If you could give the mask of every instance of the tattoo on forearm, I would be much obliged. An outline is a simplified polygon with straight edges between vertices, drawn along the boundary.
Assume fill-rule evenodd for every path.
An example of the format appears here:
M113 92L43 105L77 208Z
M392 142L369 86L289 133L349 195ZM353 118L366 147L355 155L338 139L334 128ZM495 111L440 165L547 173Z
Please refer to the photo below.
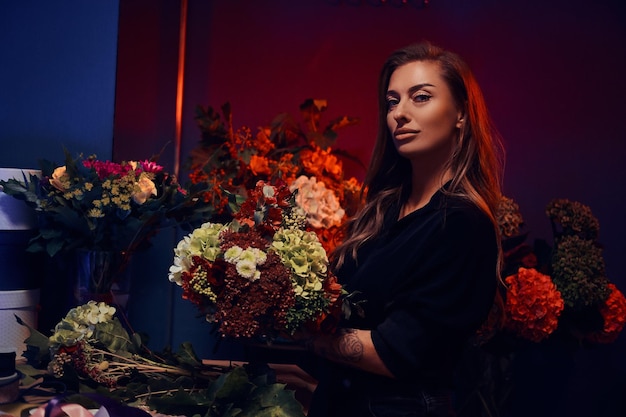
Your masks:
M356 329L342 329L337 336L331 336L331 339L326 339L326 342L316 343L314 338L305 342L306 348L320 356L325 358L342 362L357 363L362 359L364 348L363 344L358 338Z
M340 360L354 363L360 361L363 355L363 345L357 335L357 331L354 329L347 329L343 332L342 336L335 341L334 348L336 354Z

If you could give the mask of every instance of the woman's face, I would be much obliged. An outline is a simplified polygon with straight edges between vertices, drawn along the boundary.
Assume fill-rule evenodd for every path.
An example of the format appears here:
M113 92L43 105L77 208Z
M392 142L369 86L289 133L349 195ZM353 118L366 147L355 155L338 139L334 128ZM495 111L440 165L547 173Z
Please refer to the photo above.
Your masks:
M463 114L461 109L458 109L447 84L441 76L438 63L429 61L415 61L400 66L391 75L386 96L387 106L387 124L396 148L400 155L409 159L413 159L426 157L444 161L450 157L455 139L458 134L457 130L461 127Z

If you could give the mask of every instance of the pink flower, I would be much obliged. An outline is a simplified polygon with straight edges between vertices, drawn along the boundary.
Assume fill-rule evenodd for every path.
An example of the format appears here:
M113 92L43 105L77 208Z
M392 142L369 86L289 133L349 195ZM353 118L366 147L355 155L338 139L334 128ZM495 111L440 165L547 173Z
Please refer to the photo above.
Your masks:
M141 169L145 172L151 173L155 173L155 174L160 172L163 171L163 167L159 165L152 161L145 160L139 162Z
M129 164L123 165L111 162L112 161L101 161L93 159L88 159L83 161L83 165L88 168L93 168L96 172L100 180L112 176L123 176L133 168Z

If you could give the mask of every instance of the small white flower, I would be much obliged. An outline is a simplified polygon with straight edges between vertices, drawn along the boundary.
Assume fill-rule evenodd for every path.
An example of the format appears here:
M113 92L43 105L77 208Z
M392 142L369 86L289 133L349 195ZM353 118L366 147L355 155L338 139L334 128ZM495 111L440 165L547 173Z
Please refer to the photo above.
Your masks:
M230 248L224 253L224 260L230 263L236 263L237 261L241 256L244 250L240 247L235 245Z
M255 277L255 273L257 272L255 263L247 260L241 260L236 263L236 269L239 275L252 281Z

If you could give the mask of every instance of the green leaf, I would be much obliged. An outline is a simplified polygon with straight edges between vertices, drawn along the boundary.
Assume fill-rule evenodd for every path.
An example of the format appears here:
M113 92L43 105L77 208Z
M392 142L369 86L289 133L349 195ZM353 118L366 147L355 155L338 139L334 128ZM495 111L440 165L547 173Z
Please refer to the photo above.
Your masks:
M336 136L335 138L331 138L318 132L308 132L306 136L309 142L314 144L322 149L326 149L330 147L334 144Z
M207 402L202 396L189 394L184 389L179 389L174 395L162 397L153 396L146 402L150 407L156 410L160 413L168 415L184 415L189 416L198 415L205 415L211 405L211 402Z
M28 359L28 363L35 365L39 365L49 354L49 347L50 345L49 338L23 321L18 315L14 315L18 323L28 328L30 335L25 341L27 346L27 351L22 355ZM28 349L29 346L32 349Z
M249 380L247 373L242 367L236 367L231 371L222 375L210 386L210 391L214 392L216 399L227 399L235 401L245 399L254 386Z
M202 364L195 352L191 343L189 342L185 342L180 345L179 351L176 354L176 358L181 364L185 364L193 366L201 366Z
M46 370L39 369L29 364L18 363L16 366L16 370L20 372L22 375L20 383L21 386L30 386L36 382L40 377L47 374Z
M46 245L46 250L48 254L50 257L54 257L63 247L64 241L60 239L55 239L53 240L49 240L47 244Z
M258 387L250 394L248 406L244 408L243 414L247 416L272 417L305 417L303 406L295 399L295 392L290 390L285 390L285 384L274 383L264 386Z
M98 323L95 327L94 334L94 338L98 339L109 351L123 355L134 350L134 345L128 333L124 328L116 316L113 320L103 323Z

